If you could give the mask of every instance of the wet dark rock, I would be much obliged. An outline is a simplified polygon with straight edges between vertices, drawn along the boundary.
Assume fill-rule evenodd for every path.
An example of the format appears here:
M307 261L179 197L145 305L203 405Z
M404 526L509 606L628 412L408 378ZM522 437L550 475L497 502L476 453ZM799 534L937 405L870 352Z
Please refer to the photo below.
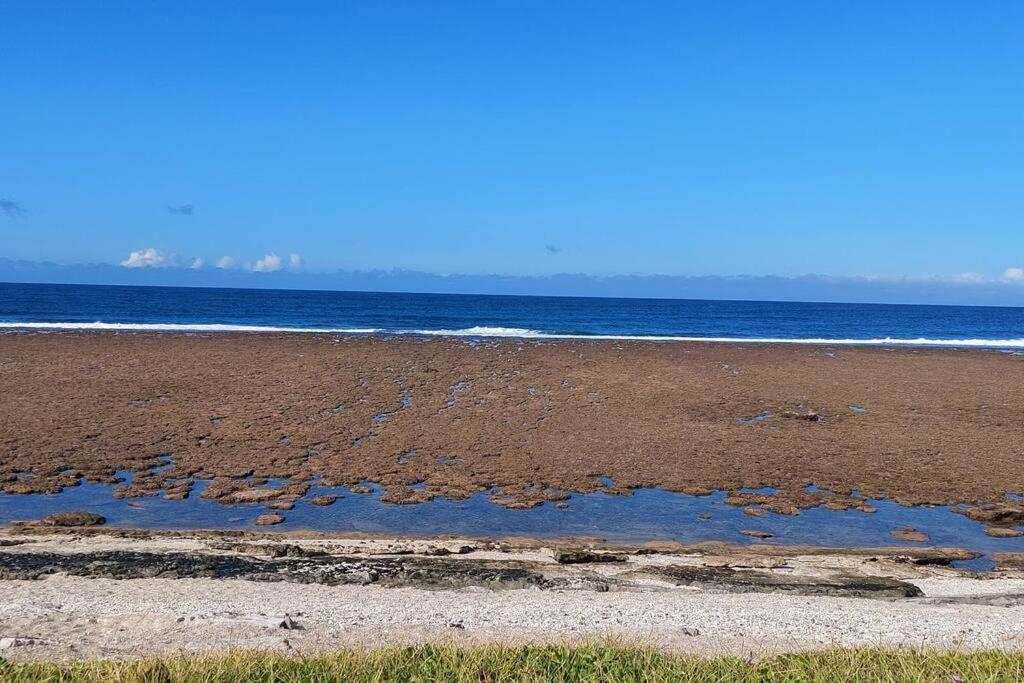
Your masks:
M95 513L80 511L66 512L56 513L43 518L41 524L49 526L69 527L88 526L100 526L106 523L106 518L101 515Z
M266 508L273 510L280 510L285 511L293 509L295 507L295 503L289 500L278 500L267 503Z
M923 595L922 591L912 584L894 579L878 577L836 577L828 578L806 577L758 571L740 570L724 567L709 567L677 565L645 568L635 573L656 576L670 581L676 585L697 586L705 589L733 593L754 593L783 592L804 595L821 595L845 597L890 598L919 597Z
M120 579L155 578L211 578L335 585L362 585L371 583L389 587L459 588L472 586L492 588L547 588L553 586L543 575L510 562L405 558L369 558L345 556L260 558L229 555L108 551L68 554L48 553L0 553L0 580L33 580L57 573L63 573L75 576Z
M331 495L327 494L313 497L309 501L310 505L321 506L328 506L332 505L337 501L338 497L337 495Z
M422 551L422 554L426 556L445 556L455 554L464 554L472 552L476 549L474 546L466 545L460 545L453 549L445 546L429 546Z
M627 561L625 555L602 552L595 552L583 550L558 550L553 553L553 557L556 562L560 564L608 563L618 563Z
M774 534L765 531L757 530L743 530L739 533L753 538L762 539L766 539L774 537Z
M324 550L307 548L295 544L273 543L214 543L209 546L214 549L231 551L247 555L276 558L289 557L324 557L328 555Z
M781 413L782 418L794 419L812 422L819 422L822 418L820 414L814 411L801 412L795 411L785 411Z

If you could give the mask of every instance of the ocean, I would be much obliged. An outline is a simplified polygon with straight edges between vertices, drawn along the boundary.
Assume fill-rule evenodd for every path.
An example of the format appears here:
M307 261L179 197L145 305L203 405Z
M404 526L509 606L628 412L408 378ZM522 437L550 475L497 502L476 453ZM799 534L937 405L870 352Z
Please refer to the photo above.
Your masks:
M996 307L614 298L544 297L277 290L29 284L0 284L0 329L252 332L282 331L351 334L403 334L480 337L645 339L661 341L781 342L844 345L909 345L1024 349L1024 307Z

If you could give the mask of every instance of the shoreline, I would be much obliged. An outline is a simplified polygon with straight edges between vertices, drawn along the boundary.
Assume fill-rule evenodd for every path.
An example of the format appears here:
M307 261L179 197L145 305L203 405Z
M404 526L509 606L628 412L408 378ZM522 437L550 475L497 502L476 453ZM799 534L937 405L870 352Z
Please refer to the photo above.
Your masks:
M0 321L0 334L19 333L47 333L208 334L308 335L380 337L390 339L462 339L527 341L692 343L697 344L742 344L771 346L856 347L872 348L887 347L962 350L985 349L1011 353L1024 349L1024 339L997 339L975 338L950 339L921 337L915 338L898 338L888 337L868 338L709 337L703 336L640 334L557 333L521 328L479 326L461 329L423 329L287 327L281 326L216 323L138 323L94 322L28 322Z
M1024 570L1008 568L986 579L944 565L957 552L894 548L835 553L811 549L726 546L606 548L579 541L562 542L321 538L284 534L167 534L141 539L102 530L30 534L4 529L0 534L0 584L6 599L0 607L0 633L26 641L3 655L17 661L136 657L177 652L221 652L245 647L308 655L343 647L376 647L452 640L460 644L569 642L608 637L646 643L665 651L705 655L792 652L835 646L927 646L941 650L1020 649L1024 635ZM286 614L295 628L284 627Z

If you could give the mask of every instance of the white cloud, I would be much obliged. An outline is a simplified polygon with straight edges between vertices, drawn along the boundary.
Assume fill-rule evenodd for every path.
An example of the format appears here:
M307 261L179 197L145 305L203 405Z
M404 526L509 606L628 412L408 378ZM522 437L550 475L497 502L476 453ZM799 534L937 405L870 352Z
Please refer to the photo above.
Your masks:
M252 268L254 272L274 272L281 269L281 258L273 253L265 255L263 258L256 261Z
M976 284L983 283L987 280L982 274L974 272L965 272L948 277L949 282L960 284Z
M1018 283L1024 283L1024 268L1014 267L1007 268L1003 275L1003 280L1007 282Z
M157 249L151 247L131 252L128 258L120 262L121 266L127 268L152 268L167 267L175 265L175 261L173 257L164 254Z
M197 257L192 259L190 266L190 268L195 270L202 269L205 265L205 261L201 258Z
M302 261L301 256L295 253L291 253L289 257L289 268L292 270L298 270L302 268Z
M218 269L232 269L235 265L235 259L230 256L226 255L217 260L215 264Z

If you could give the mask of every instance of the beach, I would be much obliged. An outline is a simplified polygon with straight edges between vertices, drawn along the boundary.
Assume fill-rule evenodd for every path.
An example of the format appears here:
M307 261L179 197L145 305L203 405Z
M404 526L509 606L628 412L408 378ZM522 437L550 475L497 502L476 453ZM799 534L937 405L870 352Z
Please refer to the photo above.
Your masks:
M14 530L0 534L0 573L5 597L0 612L3 635L15 639L2 655L19 661L135 657L181 652L206 654L246 648L309 656L341 648L404 646L420 643L491 644L581 643L608 638L680 653L753 657L839 646L911 646L966 651L990 648L1017 650L1024 642L1024 572L1009 565L981 580L948 564L962 553L957 550L886 548L851 551L757 546L741 548L724 544L612 547L564 540L555 542L328 538L299 534L141 534L109 531L46 533Z
M679 654L759 656L832 647L922 646L937 649L1016 651L1022 644L1024 440L1024 356L990 350L673 342L546 340L264 333L17 332L0 335L1 512L8 526L0 532L0 632L9 661L121 658L250 648L293 655L442 642L465 646L587 642L608 637Z

